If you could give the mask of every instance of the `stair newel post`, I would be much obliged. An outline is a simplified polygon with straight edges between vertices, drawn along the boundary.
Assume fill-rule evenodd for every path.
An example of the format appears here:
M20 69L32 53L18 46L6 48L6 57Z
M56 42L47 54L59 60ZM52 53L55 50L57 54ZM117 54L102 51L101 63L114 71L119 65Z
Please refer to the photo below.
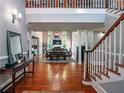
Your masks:
M120 24L120 30L119 34L120 38L120 43L119 41L120 45L119 56L119 64L122 64L122 22L124 21L121 21Z
M88 67L89 62L88 64L89 61L88 56L90 52L91 51L84 51L84 81L90 81L89 75L88 71L89 73L89 67L88 69L89 65Z

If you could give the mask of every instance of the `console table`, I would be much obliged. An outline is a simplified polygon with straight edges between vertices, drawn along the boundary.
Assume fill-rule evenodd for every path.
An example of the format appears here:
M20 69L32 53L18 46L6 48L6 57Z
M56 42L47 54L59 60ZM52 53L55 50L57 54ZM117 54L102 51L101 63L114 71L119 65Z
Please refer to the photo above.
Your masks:
M15 84L17 79L18 79L23 75L25 75L25 73L30 73L34 74L34 60L27 60L23 62L21 62L21 63L16 65L14 68L8 69L5 68L2 72L2 73L6 74L10 73L8 74L11 74L12 81L8 84L6 85L1 89L0 88L0 93L5 93L3 91L10 85L12 84L13 88L12 86L13 89L12 90L13 92L11 93L15 93L15 89L16 85ZM32 64L32 71L26 71L26 67L30 64ZM16 78L16 73L20 71L21 70L23 69L23 73L22 73L18 76Z

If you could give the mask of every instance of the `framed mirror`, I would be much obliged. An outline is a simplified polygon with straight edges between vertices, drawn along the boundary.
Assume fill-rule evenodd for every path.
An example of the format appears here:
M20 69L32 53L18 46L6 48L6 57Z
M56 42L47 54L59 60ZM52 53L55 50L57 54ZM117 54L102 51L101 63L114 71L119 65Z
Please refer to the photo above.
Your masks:
M6 64L6 67L11 68L9 67L13 67L16 63L17 65L17 61L22 59L23 57L22 43L21 36L20 34L10 31L7 31L7 46L9 59L8 60L8 64Z

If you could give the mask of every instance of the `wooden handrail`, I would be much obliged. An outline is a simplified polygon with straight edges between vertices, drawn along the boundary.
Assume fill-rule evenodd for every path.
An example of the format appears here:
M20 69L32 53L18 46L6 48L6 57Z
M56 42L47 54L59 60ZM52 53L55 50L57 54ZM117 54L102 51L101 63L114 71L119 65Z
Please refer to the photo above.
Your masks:
M102 42L104 40L105 40L106 37L112 32L113 32L115 27L117 27L124 18L124 12L115 22L108 30L104 35L93 48L91 51L93 52Z

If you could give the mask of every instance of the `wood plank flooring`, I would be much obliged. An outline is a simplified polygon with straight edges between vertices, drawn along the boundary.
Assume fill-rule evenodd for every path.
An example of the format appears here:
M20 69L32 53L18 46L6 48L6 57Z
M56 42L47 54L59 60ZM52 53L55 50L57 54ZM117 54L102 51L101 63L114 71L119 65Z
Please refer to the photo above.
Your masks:
M31 90L29 91L33 90L32 91L36 90L37 91L41 90L46 91L83 91L85 93L96 93L96 92L91 86L87 86L82 84L83 76L83 65L79 64L71 63L35 63L35 73L33 77L32 74L26 74L26 76L22 78L22 79L17 82L16 87L16 93L22 93L22 91L26 91Z

